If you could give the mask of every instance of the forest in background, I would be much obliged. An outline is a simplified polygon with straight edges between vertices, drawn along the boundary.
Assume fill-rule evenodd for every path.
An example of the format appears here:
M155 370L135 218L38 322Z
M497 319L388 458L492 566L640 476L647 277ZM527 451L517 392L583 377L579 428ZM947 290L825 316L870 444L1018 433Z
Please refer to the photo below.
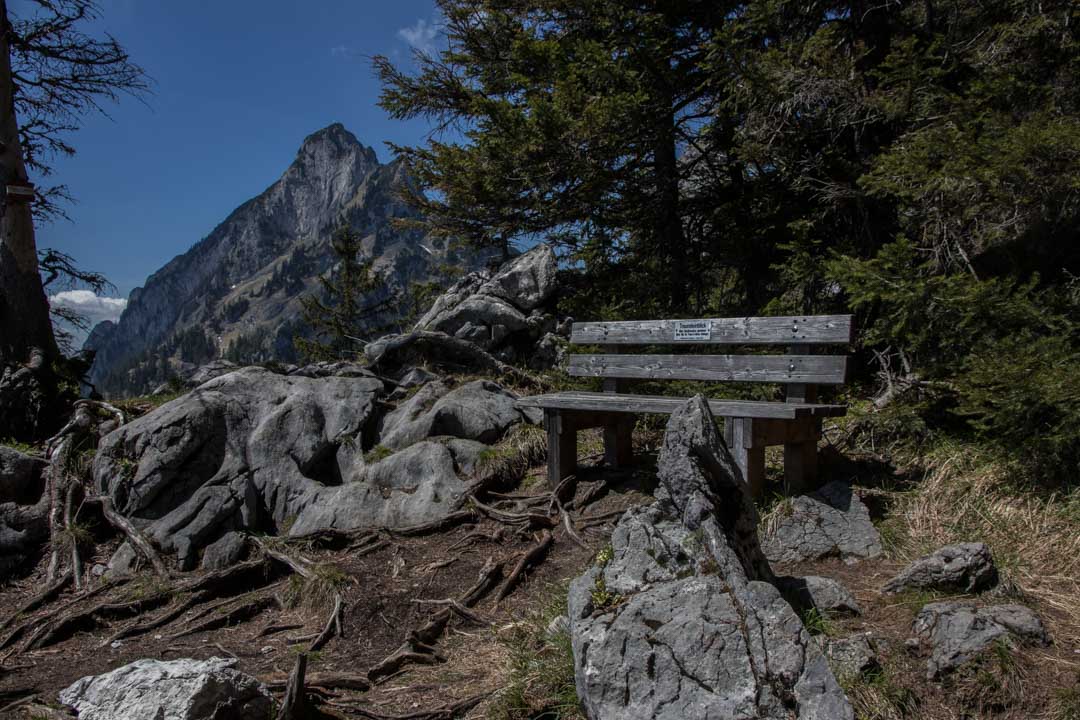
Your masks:
M582 320L855 312L859 325L863 393L872 392L876 422L892 435L922 443L939 437L979 441L1012 464L1018 478L1053 487L1075 482L1080 466L1080 7L1071 2L936 0L908 3L673 0L663 2L438 0L447 35L446 50L416 56L415 72L379 56L374 63L384 85L380 104L397 119L426 118L436 127L425 145L395 148L419 180L410 200L424 212L423 228L473 245L506 249L542 239L556 245L566 265L563 310Z

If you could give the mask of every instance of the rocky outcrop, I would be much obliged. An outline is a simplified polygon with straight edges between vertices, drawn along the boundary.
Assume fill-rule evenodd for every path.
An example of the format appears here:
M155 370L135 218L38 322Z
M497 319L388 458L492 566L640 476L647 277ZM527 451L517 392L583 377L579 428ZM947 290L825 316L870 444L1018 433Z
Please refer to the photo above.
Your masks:
M410 181L400 161L381 165L374 152L338 123L308 136L284 174L260 195L240 205L204 239L160 269L130 295L128 305L115 327L95 329L85 347L97 351L90 380L106 394L143 394L175 375L185 379L198 365L225 355L239 363L295 360L292 336L308 332L300 321L300 297L320 290L318 278L329 271L336 261L329 241L334 228L343 219L362 236L362 253L384 280L387 290L408 295L413 282L442 281L441 266L457 266L469 271L484 265L490 254L456 250L444 241L395 226L395 219L415 217L415 212L399 199L399 190ZM390 315L373 319L376 324L400 320Z
M1015 603L980 608L968 602L939 602L924 606L913 621L912 636L907 642L909 648L928 650L927 679L934 679L953 671L976 658L998 640L1040 645L1047 645L1049 638L1039 617L1027 607Z
M102 675L84 677L59 693L60 702L74 709L81 720L263 720L270 717L273 706L269 691L254 678L234 669L238 661L234 659L211 658L204 661L185 659L166 661L142 659Z
M998 575L990 550L984 543L960 543L946 546L913 562L883 586L883 593L892 594L911 589L930 589L968 593L978 592L991 587L996 583Z
M287 375L252 366L216 378L104 437L93 467L96 486L165 553L174 554L181 569L222 567L234 561L243 548L234 531L258 531L298 535L328 528L397 527L436 521L459 508L479 455L515 424L538 420L512 406L517 397L492 381L477 380L452 389L448 382L429 381L380 423L385 384L365 369L347 362L304 367ZM128 574L134 555L124 561L123 549L110 565L110 575Z
M797 615L779 593L756 537L757 513L742 491L738 471L720 436L703 397L689 401L670 418L658 464L660 484L655 505L627 511L613 533L610 551L571 585L568 605L578 695L592 720L795 717L840 720L852 717L852 710L836 682L820 649L812 642Z
M194 568L198 550L229 530L278 528L320 499L332 488L352 477L361 461L366 438L371 438L376 421L375 400L384 391L382 382L371 378L340 377L312 378L285 376L252 366L220 377L109 434L102 440L93 468L98 491L109 495L118 511L135 520L164 551L175 553L182 568Z
M36 550L48 533L48 496L44 493L45 479L45 462L7 446L0 446L0 579L4 578Z
M870 519L869 510L849 485L833 481L813 494L794 498L787 513L762 540L762 547L770 562L793 563L830 557L838 557L848 560L877 557L882 553L880 535Z
M414 395L385 417L379 443L390 449L402 449L427 438L445 435L488 443L496 442L512 425L524 422L538 423L543 419L531 409L520 409L513 406L518 396L487 380L477 380L451 390L444 382L436 381L426 384Z
M416 323L415 331L443 333L468 342L494 354L502 360L522 359L537 367L550 359L554 363L557 355L552 346L558 342L554 334L557 324L555 316L544 308L556 291L557 260L551 248L541 244L506 263L492 277L482 272L472 273L461 279L436 301L426 314ZM542 344L541 353L533 352L532 348Z

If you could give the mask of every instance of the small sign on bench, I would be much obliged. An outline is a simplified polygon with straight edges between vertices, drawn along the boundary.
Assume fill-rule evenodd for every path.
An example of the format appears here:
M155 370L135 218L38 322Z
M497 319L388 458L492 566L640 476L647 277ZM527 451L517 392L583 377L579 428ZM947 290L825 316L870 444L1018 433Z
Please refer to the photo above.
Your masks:
M685 320L681 321L676 321L674 325L674 340L697 340L706 341L711 340L712 332L712 324L711 320Z

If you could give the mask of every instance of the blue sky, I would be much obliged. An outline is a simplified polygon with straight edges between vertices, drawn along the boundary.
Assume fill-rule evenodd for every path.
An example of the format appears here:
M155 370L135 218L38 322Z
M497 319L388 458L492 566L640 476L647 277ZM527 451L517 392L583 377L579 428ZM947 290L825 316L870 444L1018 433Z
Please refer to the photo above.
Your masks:
M385 161L391 156L383 142L416 143L427 130L421 122L404 123L391 120L375 103L380 89L367 57L381 53L410 66L410 45L430 45L438 40L432 0L311 0L304 2L277 0L100 0L102 19L91 29L111 32L154 80L154 92L143 104L130 98L107 108L111 117L87 116L82 129L70 137L78 153L72 158L56 158L53 182L67 184L77 202L67 209L72 222L61 220L37 228L38 247L53 247L73 255L81 266L106 273L124 297L163 264L208 234L230 211L271 184L290 163L305 136L333 122L341 122ZM25 3L15 0L8 5L16 14Z

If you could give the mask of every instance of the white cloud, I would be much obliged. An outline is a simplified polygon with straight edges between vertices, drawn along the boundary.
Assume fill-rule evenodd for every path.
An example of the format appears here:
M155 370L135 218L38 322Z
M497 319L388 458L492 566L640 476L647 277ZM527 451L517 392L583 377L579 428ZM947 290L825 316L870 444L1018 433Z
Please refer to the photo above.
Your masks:
M420 18L410 27L398 29L398 36L415 49L427 54L434 54L435 48L435 42L442 30L441 26L437 23Z
M330 48L330 53L332 57L344 59L348 59L360 56L359 55L358 51L351 47L343 44L341 44Z
M88 289L63 291L49 296L50 305L71 310L86 318L90 328L105 320L117 321L127 305L127 299L99 296ZM74 347L80 348L86 337L86 333L76 328L65 327L64 329L72 333Z

